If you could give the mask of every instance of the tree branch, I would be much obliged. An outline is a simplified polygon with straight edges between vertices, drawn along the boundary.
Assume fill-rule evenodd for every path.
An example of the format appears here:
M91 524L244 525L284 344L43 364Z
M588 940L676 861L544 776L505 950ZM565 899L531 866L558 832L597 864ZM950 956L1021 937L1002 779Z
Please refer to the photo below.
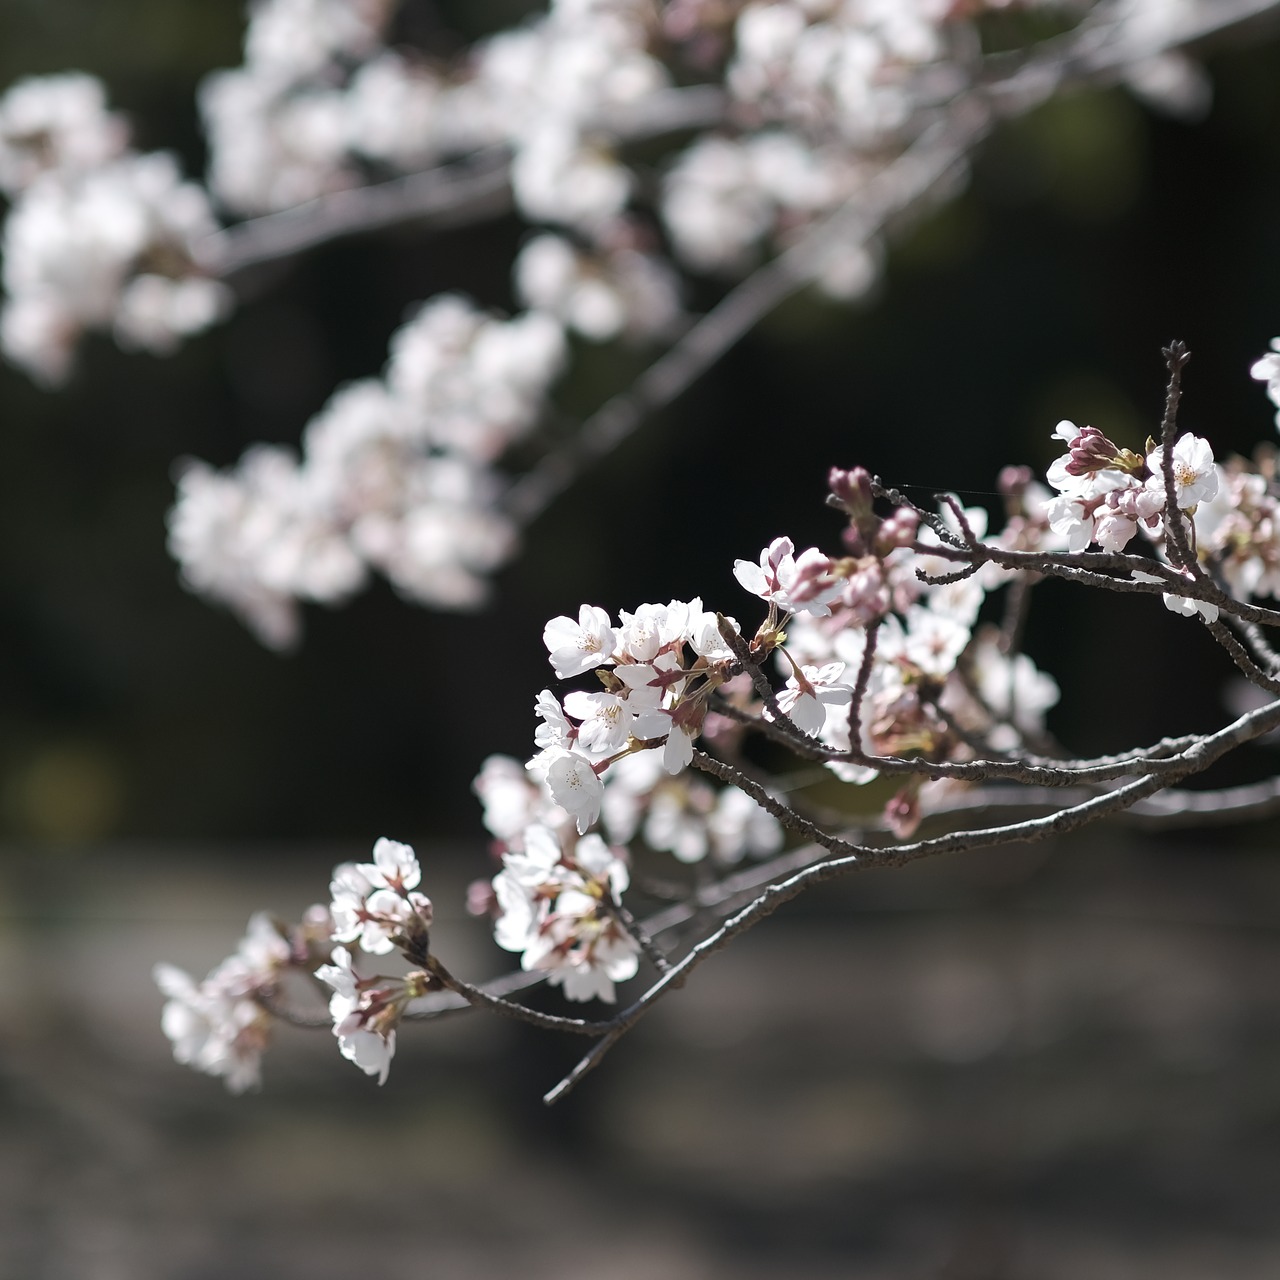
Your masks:
M263 263L289 258L338 239L411 223L439 227L471 223L507 213L513 205L510 183L511 156L507 147L491 146L471 157L387 181L330 193L289 209L249 219L207 236L194 247L198 265L209 274L228 277ZM635 141L688 129L713 126L723 119L726 99L723 90L712 84L654 92L627 113L616 110L593 122L593 131L620 142Z

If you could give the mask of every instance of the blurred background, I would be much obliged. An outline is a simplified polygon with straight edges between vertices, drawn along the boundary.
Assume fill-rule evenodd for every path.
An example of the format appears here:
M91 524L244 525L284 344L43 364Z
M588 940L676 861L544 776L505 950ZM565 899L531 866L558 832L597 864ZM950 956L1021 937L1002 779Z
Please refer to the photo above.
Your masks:
M407 1033L384 1090L339 1061L327 1033L282 1032L262 1094L239 1100L171 1063L148 970L160 958L202 974L231 949L254 908L294 915L325 894L329 869L388 834L423 853L451 968L477 977L503 970L503 957L460 909L465 884L489 865L470 780L487 753L528 754L534 693L549 682L539 633L550 615L701 594L709 607L743 608L730 566L778 535L829 546L837 527L821 503L828 466L862 464L900 485L952 489L995 510L994 477L1006 462L1049 463L1059 418L1092 423L1134 449L1159 423L1165 377L1159 348L1177 336L1192 347L1182 425L1210 438L1219 457L1273 437L1273 409L1247 371L1280 327L1280 31L1210 53L1215 106L1196 123L1157 117L1117 90L1071 96L1000 132L979 154L968 190L893 243L879 291L854 310L804 295L770 318L701 384L598 467L531 530L525 555L498 580L498 608L470 618L428 614L378 585L340 611L312 610L301 650L281 657L181 588L163 542L175 460L191 455L227 466L253 441L292 441L338 383L379 370L389 334L414 302L448 288L510 307L507 265L523 231L514 218L427 237L411 229L334 245L249 280L234 318L167 361L120 353L106 338L86 342L71 386L53 395L0 367L0 945L9 980L0 984L0 1275L45 1280L336 1276L375 1266L387 1276L686 1277L1257 1278L1280 1275L1280 1229L1267 1188L1280 1182L1280 873L1273 825L1144 841L1117 833L859 878L798 903L702 972L561 1109L539 1105L576 1046L473 1020ZM204 164L191 94L202 74L240 61L242 7L233 0L7 0L0 8L0 87L32 73L79 69L101 75L143 149L174 148L193 174ZM1217 724L1228 670L1195 628L1124 597L1100 603L1050 583L1036 605L1027 648L1065 689L1051 727L1083 753ZM411 4L413 19L442 52L529 9L527 4ZM591 352L575 363L561 400L587 412L642 364L635 352ZM1277 764L1262 747L1210 780L1262 776Z

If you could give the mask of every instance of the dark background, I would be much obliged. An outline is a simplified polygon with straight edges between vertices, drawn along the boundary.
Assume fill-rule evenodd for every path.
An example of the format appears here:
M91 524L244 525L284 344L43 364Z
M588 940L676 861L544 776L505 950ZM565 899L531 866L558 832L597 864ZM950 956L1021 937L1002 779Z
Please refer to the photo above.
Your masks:
M407 606L381 584L340 610L311 609L301 650L281 657L181 588L163 545L174 460L189 454L228 466L255 440L292 441L340 382L379 371L389 334L412 303L448 287L509 307L506 267L523 231L513 219L429 237L412 230L336 245L248 281L236 316L168 361L122 354L104 337L85 342L72 385L52 395L0 367L0 945L6 1046L0 1053L0 1274L55 1280L341 1275L379 1258L390 1276L541 1276L749 1276L1253 1280L1280 1274L1280 1245L1265 1188L1278 1177L1277 880L1269 826L1138 844L1103 839L914 869L814 896L704 973L564 1108L545 1116L536 1104L575 1048L486 1023L403 1039L390 1084L381 1093L322 1044L286 1033L268 1063L264 1097L234 1102L169 1062L146 969L163 957L202 973L231 948L255 905L293 914L323 893L329 867L389 834L427 851L451 964L480 975L504 963L457 907L465 880L486 866L470 779L488 752L529 753L534 693L551 681L539 635L545 619L588 601L610 609L701 593L709 607L745 611L730 566L779 534L830 546L837 527L821 503L827 466L863 464L899 484L952 488L987 506L1001 465L1052 461L1059 418L1093 423L1135 449L1159 421L1165 377L1159 348L1176 336L1192 347L1182 422L1225 454L1273 437L1273 409L1247 371L1280 326L1280 46L1266 33L1210 56L1216 105L1196 124L1154 116L1118 90L1066 98L1003 130L979 154L968 191L893 244L877 295L853 310L806 295L774 315L695 389L587 476L530 532L526 554L500 577L494 610L455 618ZM5 0L0 6L0 86L33 72L95 71L135 122L139 147L175 147L195 174L203 164L191 90L207 69L238 63L242 9L230 0ZM1052 727L1083 752L1218 724L1228 666L1193 626L1146 601L1105 601L1049 584L1038 602L1028 646L1066 691ZM470 1L410 11L439 49L523 8ZM566 406L588 412L638 363L635 354L586 353L562 390ZM1275 762L1258 748L1228 776L1258 776Z

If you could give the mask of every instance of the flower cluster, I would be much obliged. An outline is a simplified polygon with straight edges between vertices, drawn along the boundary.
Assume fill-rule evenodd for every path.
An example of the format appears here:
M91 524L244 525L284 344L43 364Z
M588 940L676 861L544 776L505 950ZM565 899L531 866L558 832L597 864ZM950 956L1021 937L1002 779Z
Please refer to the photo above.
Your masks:
M626 224L617 223L618 234L610 244L586 249L557 234L543 233L528 241L515 260L513 271L516 290L527 305L551 316L590 341L606 341L621 336L637 338L659 337L671 331L680 311L677 279L674 270L659 257L634 243L641 237L627 234Z
M287 1002L286 975L303 973L332 990L328 1008L342 1056L384 1083L395 1048L395 1032L409 1003L431 990L431 979L419 969L400 976L362 976L355 970L355 950L381 957L398 949L419 963L426 961L432 904L417 888L422 872L410 846L383 838L376 842L371 863L343 863L333 870L330 905L311 907L291 931L263 912L254 916L236 953L218 965L201 984L170 964L156 964L153 977L166 998L161 1022L178 1062L222 1079L236 1094L261 1083L261 1058L268 1045L272 1011Z
M527 766L547 784L556 803L572 815L581 834L599 817L604 787L599 775L617 760L637 749L660 748L663 767L673 775L688 766L706 717L708 697L725 680L725 666L733 655L719 629L718 615L705 611L700 600L641 605L634 614L622 612L617 626L604 609L584 604L576 620L563 615L549 621L542 635L556 676L565 680L597 670L602 691L569 693L562 703L548 690L538 696L537 711L542 723L535 737L539 750Z
M549 621L543 636L554 672L564 680L594 672L602 689L538 695L537 752L526 767L542 788L516 785L511 768L487 770L476 786L486 803L486 824L503 840L519 840L523 824L540 821L583 834L599 819L612 839L627 842L642 828L647 844L693 862L719 847L716 830L733 831L725 860L776 847L779 836L759 806L720 801L681 775L692 759L694 739L725 713L788 722L783 739L808 742L843 781L862 784L876 778L875 757L908 753L935 760L966 759L972 732L984 736L993 749L1006 749L1043 734L1042 714L1057 700L1056 686L1023 655L1007 656L987 633L974 633L984 596L1011 576L991 565L958 581L938 581L953 566L938 553L943 536L907 509L877 516L866 472L835 470L831 476L832 500L850 516L844 539L849 554L833 559L814 547L798 553L790 538L776 538L753 561L737 560L733 571L740 585L769 607L751 643L730 644L721 625L738 632L737 624L703 610L701 600L644 606L616 622L596 605ZM1048 526L1025 511L1043 502L1043 493L1023 477L1010 498L1012 518L1003 537L1019 543ZM743 651L756 663L775 654L785 682L768 701L757 701L739 673ZM986 512L946 508L938 527L957 546L986 534ZM920 818L920 785L913 780L890 807L892 829L906 835ZM547 817L548 798L566 817L562 826ZM681 785L658 785L663 772Z
M650 850L670 853L686 865L709 860L717 867L731 866L746 857L762 857L780 849L783 837L778 821L750 797L733 787L718 787L685 771L674 776L663 767L661 752L627 754L613 764L601 778L603 788L600 822L612 847L627 846L639 836ZM576 834L576 820L556 802L549 786L510 756L489 756L472 786L483 805L483 824L495 838L498 853L524 849L524 832L534 825L549 828L563 842L571 842ZM712 712L704 729L729 733L737 727Z
M200 91L200 105L210 146L209 187L226 208L240 214L282 209L358 182L361 176L353 158L365 139L375 155L384 147L396 152L415 131L426 138L435 95L433 78L382 47L384 31L393 6L388 0L268 0L250 7L243 66L209 75ZM429 161L430 153L418 147L405 159Z
M1261 450L1258 464L1254 467L1241 458L1231 458L1222 469L1222 482L1216 496L1196 512L1197 541L1201 555L1210 559L1234 595L1242 599L1253 597L1280 598L1280 496L1277 492L1274 451Z
M363 977L354 970L352 955L347 948L340 946L333 949L331 964L318 967L315 976L333 989L329 1008L341 1055L369 1075L377 1075L379 1084L385 1084L395 1050L396 1030L409 1003L429 990L427 976L419 970L398 978L382 976Z
M1068 550L1080 551L1094 543L1105 551L1122 551L1142 527L1154 538L1162 535L1166 509L1163 448L1152 446L1145 457L1117 447L1099 429L1060 421L1054 435L1069 444L1069 451L1052 464L1046 477L1059 494L1046 511L1051 528L1065 540ZM1209 444L1201 438L1186 433L1172 447L1172 471L1177 509L1194 514L1199 503L1212 499L1218 490L1219 476Z
M265 912L254 915L236 953L219 964L202 982L196 983L187 973L170 964L156 964L153 977L167 999L162 1014L162 1028L172 1044L175 1060L203 1073L223 1078L231 1091L238 1093L261 1084L261 1058L269 1039L270 1018L261 1001L277 991L283 971L305 960L310 946L321 936L327 936L327 918L322 909L314 909L292 939Z
M522 969L546 971L550 984L560 986L569 1000L615 1002L615 983L634 977L638 969L639 945L615 915L618 901L630 882L626 863L597 835L589 835L565 844L548 828L536 825L524 829L521 849L510 849L503 855L503 870L492 880L492 893L497 912L495 939L505 950L522 953Z
M335 868L330 887L332 900L329 909L332 924L332 937L336 942L356 944L368 954L386 955L400 946L425 951L425 941L432 918L431 900L416 890L422 875L412 847L381 837L374 846L372 863L344 863Z
M185 465L170 519L170 548L189 587L235 610L268 645L286 647L296 639L299 628L298 600L337 603L364 585L370 567L380 570L408 598L446 608L474 608L486 598L489 574L514 553L517 533L497 505L503 483L490 462L531 428L542 408L547 385L560 369L564 340L556 323L536 311L508 320L486 315L458 296L444 295L425 305L394 337L385 377L357 382L340 389L307 427L300 459L285 447L255 447L230 471L220 472L198 461Z
M417 890L422 871L411 846L381 837L375 844L371 863L343 863L333 870L330 907L331 941L357 947L367 954L382 956L397 950L424 964L429 950L428 932L433 916L432 902ZM334 947L330 964L317 968L315 976L334 990L328 1007L341 1054L367 1074L379 1076L379 1083L385 1083L395 1048L396 1030L409 1003L429 990L429 978L419 969L400 977L362 976L355 970L353 952L345 945Z
M205 276L197 264L196 243L217 228L203 189L182 179L174 158L166 153L137 154L127 148L128 132L120 118L107 111L101 83L86 75L67 74L21 80L0 97L0 190L13 202L3 232L3 279L7 297L0 319L0 350L38 379L51 385L67 377L75 343L85 329L113 330L120 345L166 353L182 338L210 326L226 308L229 296L224 285Z

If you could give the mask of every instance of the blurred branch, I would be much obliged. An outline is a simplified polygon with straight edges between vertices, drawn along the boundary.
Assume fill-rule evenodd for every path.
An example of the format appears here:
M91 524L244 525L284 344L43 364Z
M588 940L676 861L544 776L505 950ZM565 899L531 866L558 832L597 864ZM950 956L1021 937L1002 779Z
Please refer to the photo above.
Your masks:
M211 235L196 245L197 263L210 274L225 278L264 263L291 257L334 240L413 222L443 227L504 214L511 207L508 155L503 148L480 152L472 159L382 183L330 194L289 209L237 224Z
M197 263L211 275L228 277L256 265L291 257L338 239L404 224L445 227L501 216L513 207L510 181L511 155L505 147L490 147L467 159L385 182L332 193L285 210L244 221L213 234L196 246ZM713 85L656 92L643 101L639 113L614 112L593 123L593 131L623 143L690 129L713 126L722 120L725 107L724 91Z

